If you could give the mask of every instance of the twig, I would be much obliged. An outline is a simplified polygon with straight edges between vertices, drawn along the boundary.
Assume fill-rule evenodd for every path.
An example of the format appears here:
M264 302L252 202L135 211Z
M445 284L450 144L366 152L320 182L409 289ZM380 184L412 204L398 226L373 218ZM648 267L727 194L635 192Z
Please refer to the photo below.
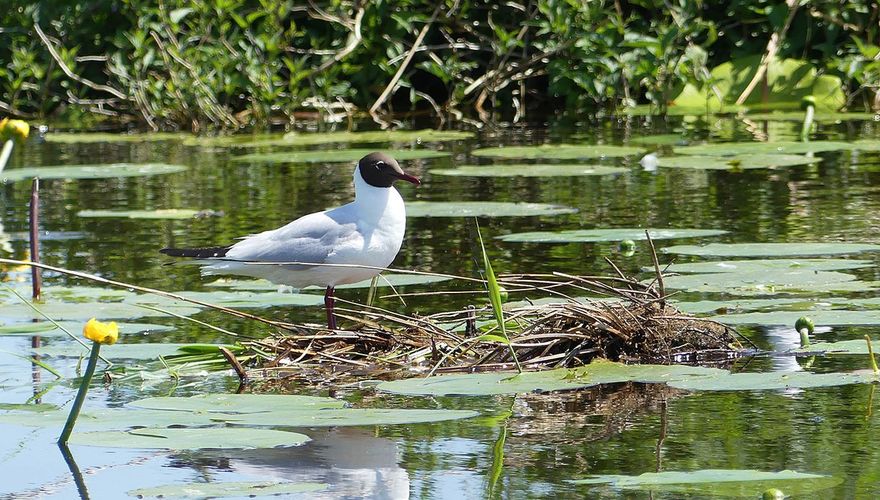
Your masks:
M334 64L342 60L355 50L362 40L361 27L365 9L361 6L355 15L353 22L353 26L348 26L347 23L343 23L350 29L351 33L347 45L337 52L334 56L323 63L312 71L309 76L313 76L318 73L322 72ZM314 4L310 2L315 9Z
M111 94L121 99L129 100L126 95L118 90L108 86L99 84L77 75L65 64L40 26L36 19L34 21L34 28L42 42L46 47L52 57L63 71L70 79L87 86L95 90L106 92Z
M246 371L230 350L220 345L219 350L232 367L233 369L239 377L242 383L247 383L248 379L248 376Z
M29 209L29 234L30 256L32 261L36 262L40 262L39 245L39 178L34 178L32 182L31 197ZM39 268L31 266L32 284L32 299L38 300L41 294L42 276Z
M414 55L424 39L428 31L437 18L444 3L438 3L431 17L420 32L404 60L399 67L397 72L379 97L374 103L369 110L370 114L375 114L376 110L385 102L393 90L395 90L398 82L407 68Z
M769 65L775 57L782 42L789 28L795 14L799 6L799 0L786 0L786 4L789 10L785 23L781 30L774 32L771 36L759 66L754 76L742 93L736 101L736 105L742 105L748 98L754 89L764 76L767 70Z
M666 297L662 274L660 268L658 259L653 241L650 236L649 231L645 230L646 237L651 250L652 260L655 268L659 297L660 301L659 302L661 308L665 308L665 297Z

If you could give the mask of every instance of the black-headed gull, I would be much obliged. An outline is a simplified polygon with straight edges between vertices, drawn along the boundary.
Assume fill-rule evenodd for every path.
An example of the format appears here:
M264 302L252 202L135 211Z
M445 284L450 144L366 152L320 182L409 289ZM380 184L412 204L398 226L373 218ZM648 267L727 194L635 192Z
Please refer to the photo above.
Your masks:
M418 185L419 179L404 172L396 160L385 154L374 152L360 159L354 171L355 200L339 208L308 214L280 228L248 236L231 246L190 249L164 248L161 252L174 257L191 257L207 261L201 272L208 275L231 274L261 278L298 289L311 285L324 286L328 328L336 329L334 310L334 290L337 285L359 282L377 275L393 261L401 246L405 230L406 217L403 199L393 185L396 180L403 180ZM283 263L303 263L270 265L274 262Z

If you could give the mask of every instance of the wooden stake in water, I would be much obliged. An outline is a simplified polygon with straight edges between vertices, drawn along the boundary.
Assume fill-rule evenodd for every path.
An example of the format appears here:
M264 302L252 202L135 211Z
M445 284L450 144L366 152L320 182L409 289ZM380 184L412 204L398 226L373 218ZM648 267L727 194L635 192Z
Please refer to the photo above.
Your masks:
M30 256L32 262L40 263L39 250L39 178L34 178L32 184L32 189L29 214L30 216ZM32 296L34 300L38 300L41 293L41 275L40 268L31 265L32 281Z

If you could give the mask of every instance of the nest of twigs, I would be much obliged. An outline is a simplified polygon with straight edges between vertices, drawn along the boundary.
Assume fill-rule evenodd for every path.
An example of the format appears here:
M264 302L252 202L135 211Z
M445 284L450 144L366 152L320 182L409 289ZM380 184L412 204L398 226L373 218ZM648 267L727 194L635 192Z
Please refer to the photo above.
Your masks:
M507 304L504 309L506 332L501 331L490 306L467 308L418 317L411 317L372 307L361 306L342 310L340 317L357 322L352 329L331 332L306 325L286 325L285 333L248 345L273 359L259 367L269 371L289 369L327 371L352 374L405 370L440 372L510 369L515 366L514 355L523 368L540 369L585 365L597 358L628 362L661 363L729 360L742 350L736 331L720 323L682 313L667 301L659 265L654 280L648 283L624 276L610 260L616 276L574 276L558 273L546 275L509 275L499 277L499 281L511 294L542 295L545 299ZM588 293L596 298L572 300L568 294L581 295ZM510 343L498 341L505 333ZM547 301L547 294L558 300Z

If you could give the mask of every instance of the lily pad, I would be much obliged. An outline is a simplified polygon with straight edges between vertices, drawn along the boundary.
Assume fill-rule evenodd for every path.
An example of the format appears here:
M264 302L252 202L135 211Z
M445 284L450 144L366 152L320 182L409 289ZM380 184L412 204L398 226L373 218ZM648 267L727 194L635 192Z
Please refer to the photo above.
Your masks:
M684 263L674 263L664 268L666 273L731 273L754 272L766 272L771 273L795 270L824 271L833 271L857 269L872 266L874 261L866 260L840 259L771 259L749 260L736 260ZM644 271L653 272L653 267L649 268L643 268Z
M361 158L375 151L371 149L340 149L338 150L306 151L294 151L267 153L256 153L232 157L230 161L237 162L262 163L313 163L317 162L326 163L351 163L356 162ZM425 149L405 149L403 150L386 150L385 152L399 161L438 158L447 156L451 153Z
M802 495L829 488L841 483L842 479L831 476L805 473L787 470L776 472L752 470L736 470L707 469L687 472L671 471L645 473L637 476L615 475L599 475L568 482L583 485L602 485L616 489L639 490L700 494L708 496L729 496L757 498L769 488L780 488L790 495Z
M434 175L473 177L547 177L570 176L597 176L623 173L629 170L625 168L601 165L539 164L511 164L509 165L466 165L451 169L434 169L429 172Z
M835 354L848 355L862 355L869 354L867 343L864 339L854 339L832 342L819 342L813 343L806 347L795 349L795 352L804 353L821 353L833 355ZM877 346L879 341L876 339L872 339L873 349Z
M328 488L328 484L304 482L272 482L204 482L180 484L170 484L128 491L127 494L138 498L217 498L236 497L245 498L265 496L293 495L321 491Z
M380 274L377 284L379 288L391 286L396 287L429 284L450 280L451 278L444 276L423 275L399 273ZM235 290L260 291L280 291L290 288L264 280L255 280L228 278L222 278L207 284L207 286L229 288ZM371 279L355 283L342 285L338 285L335 289L349 289L370 288ZM322 287L310 286L302 290L323 290Z
M125 408L84 409L77 419L77 430L90 431L126 430L137 427L203 427L216 426L217 422L212 419L213 415L205 412L164 411L160 410L136 410ZM30 412L17 411L0 414L0 423L33 427L54 427L61 428L65 423L70 409L64 408L56 411Z
M105 447L184 450L191 449L248 449L299 446L311 440L308 436L292 432L276 430L240 428L140 428L126 431L97 431L72 434L70 442L74 444Z
M413 142L417 143L436 142L470 139L474 137L474 133L463 131L442 131L425 129L408 131L407 130L379 131L312 133L306 132L290 132L282 136L277 134L256 136L237 135L214 137L190 137L184 141L184 145L207 147L240 147L244 148L278 146L306 146L336 143L358 143Z
M646 152L644 148L628 146L600 145L547 144L538 146L515 146L499 147L476 149L470 153L476 156L503 158L548 159L568 160L613 157L621 157L642 154Z
M53 404L44 403L28 404L6 403L0 403L0 410L9 410L23 412L44 412L57 411L58 407Z
M173 141L180 140L186 137L186 134L168 133L107 133L103 132L79 133L52 132L45 134L44 138L46 142L73 144L104 143L121 143L144 142Z
M33 336L37 335L43 337L65 337L68 335L60 328L56 327L53 323L46 321L36 322L18 323L0 326L0 336ZM129 335L142 333L161 332L173 330L172 326L144 323L118 323L119 331L121 335ZM82 330L83 326L83 322L60 322L59 324L77 336Z
M613 242L625 240L646 240L645 228L615 228L613 229L586 229L576 230L525 232L498 236L497 239L510 242L551 243L586 242ZM716 236L727 233L723 230L701 229L667 229L647 228L653 240L686 238Z
M662 157L658 158L658 166L670 168L681 168L707 170L742 170L768 168L776 168L805 165L820 162L821 158L787 154L737 154L732 156L684 156Z
M33 167L8 169L0 172L0 181L9 182L37 177L41 179L93 179L148 176L181 172L187 170L186 166L155 163L117 163L113 164L78 165Z
M406 204L407 217L473 217L477 216L488 217L533 216L547 216L576 213L577 209L564 206L536 203L495 202L489 201L431 202L427 201L413 201Z
M392 393L410 395L467 395L474 396L570 390L610 383L629 382L659 383L699 376L706 374L725 373L727 371L710 368L679 365L626 365L612 362L598 361L584 367L534 372L524 372L520 374L505 372L442 375L425 378L414 378L384 382L377 386L378 390Z
M726 293L739 295L766 294L766 295L802 291L810 292L823 291L850 291L853 285L843 283L855 281L856 277L850 274L838 272L791 269L790 270L771 272L757 270L745 272L696 274L687 274L664 277L665 288L705 293ZM860 282L859 288L872 289L870 284Z
M657 135L651 135L635 137L629 139L630 143L638 144L659 145L666 145L673 146L677 145L682 146L687 145L690 141L689 139L679 134L659 134Z
M158 397L142 399L127 403L129 407L159 410L198 412L237 414L260 413L265 412L319 410L346 407L345 401L327 397L296 395L264 394L205 394L188 397Z
M842 255L880 250L880 245L859 243L852 243L832 242L826 243L816 242L794 242L790 243L713 243L701 246L691 245L682 245L666 247L661 250L665 253L699 256L726 257L778 257L801 256Z
M155 210L82 210L76 213L79 217L92 218L117 218L140 219L188 219L192 218L199 213L199 211L190 209L159 209Z
M86 321L93 317L108 319L131 320L146 317L168 317L165 313L138 306L134 304L120 303L90 302L83 303L63 302L50 302L36 305L40 311L57 321ZM44 316L38 313L28 306L23 304L4 304L0 310L0 319L9 320L44 320ZM174 305L173 312L181 315L188 316L198 313L202 309L185 303L178 302Z
M698 391L737 391L770 390L825 387L877 382L879 377L871 373L815 373L800 371L797 372L741 373L720 373L703 377L693 377L689 379L679 379L670 381L667 385L680 389Z
M766 326L793 326L797 320L807 312L817 325L834 326L869 325L880 325L880 310L854 310L814 309L807 311L786 311L756 312L718 315L712 317L711 319L730 325L744 325L748 324Z
M675 153L687 155L725 156L743 155L774 154L800 155L810 153L847 150L853 149L852 145L844 142L824 141L799 142L793 141L765 142L752 142L735 142L706 144L678 147L674 149Z
M159 343L145 343L141 344L123 343L102 346L101 355L109 359L126 359L149 360L157 359L161 356L163 357L184 354L180 349L191 344ZM62 344L54 344L33 349L34 353L56 357L73 357L88 356L90 348L86 348L76 343L66 343ZM217 348L223 346L218 344Z
M702 314L715 313L719 315L713 319L719 319L729 315L745 312L774 312L782 310L802 311L812 311L817 303L811 299L797 298L778 298L762 299L740 299L710 300L687 302L676 302L675 306L681 311L693 314Z
M211 292L177 292L177 295L202 302L237 309L258 308L282 306L316 306L324 303L324 297L320 295L315 295L304 293L264 293L230 290L218 290ZM145 296L138 297L137 304L153 304L160 308L165 302L164 298L157 296Z
M259 413L248 413L236 415L218 414L214 419L229 424L251 426L294 427L321 427L344 426L389 425L424 423L470 418L480 415L474 410L416 409L328 408L314 411L296 411L292 412L278 411Z

